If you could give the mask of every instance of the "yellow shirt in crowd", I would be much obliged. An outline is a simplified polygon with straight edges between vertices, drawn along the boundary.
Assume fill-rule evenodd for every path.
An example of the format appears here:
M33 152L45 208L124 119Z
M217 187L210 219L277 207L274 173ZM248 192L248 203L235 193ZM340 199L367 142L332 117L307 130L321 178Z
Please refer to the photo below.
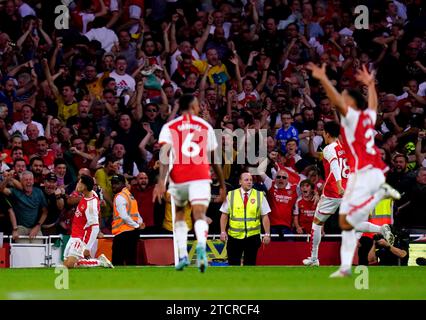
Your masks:
M165 201L166 201L165 211L165 215L163 223L163 228L169 231L173 231L172 219L171 208L171 202L170 198L171 198L169 193L166 193ZM193 226L192 220L191 209L189 202L185 207L184 210L185 216L185 220L187 224L189 230L191 230Z

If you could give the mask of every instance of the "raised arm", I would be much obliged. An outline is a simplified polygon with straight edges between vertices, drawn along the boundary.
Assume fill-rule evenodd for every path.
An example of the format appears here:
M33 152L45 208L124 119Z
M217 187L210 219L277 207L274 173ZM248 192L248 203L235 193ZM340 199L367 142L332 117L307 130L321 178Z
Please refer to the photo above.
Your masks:
M55 98L59 97L59 91L57 87L54 83L49 67L47 59L44 58L42 61L43 70L44 70L47 82Z
M267 80L267 77L269 68L271 61L272 60L268 57L264 63L263 66L262 77L260 82L259 83L256 87L256 92L257 90L260 94L262 92Z
M213 24L214 20L212 13L210 13L208 19L208 23L204 32L202 36L197 43L195 48L200 55L203 51L204 46L207 40L210 33L211 28Z
M170 53L172 54L176 51L178 47L176 37L176 22L177 22L179 18L179 14L175 14L172 16L172 20L170 28Z
M142 78L142 80L137 83L136 96L134 103L134 107L132 111L132 114L135 120L139 122L142 119L143 113L142 101L144 89L144 78Z
M143 127L147 133L143 139L141 141L138 147L139 147L140 153L141 154L143 159L146 159L147 153L146 147L149 143L149 141L153 138L153 134L154 135L152 130L150 127L149 123L145 123L144 122Z
M418 135L418 140L416 144L416 149L415 154L416 152L416 160L419 166L422 166L423 162L425 158L425 154L423 153L422 152L422 142L424 138L425 140L426 135L426 131L420 131Z
M52 55L50 59L49 66L51 74L52 73L54 73L58 55L63 46L62 41L62 37L57 37L56 40L56 44Z
M96 18L99 17L106 15L108 12L103 0L99 0L99 3L101 7L99 12L97 12L94 14Z
M106 26L109 29L111 29L116 23L121 16L122 14L122 4L120 0L117 0L118 8L118 10L116 10L112 11L110 20L108 22Z
M336 106L337 110L344 116L347 114L348 108L344 103L342 95L338 92L326 75L326 64L324 64L320 67L311 62L307 65L307 69L312 71L313 77L319 80L332 104Z
M231 63L235 65L235 71L237 83L238 89L238 93L241 93L243 90L242 80L239 65L239 60L237 55L236 54L231 58L229 59Z
M355 75L356 79L362 83L364 85L368 87L368 108L372 110L377 112L378 104L378 100L377 93L375 85L375 75L374 71L370 73L368 72L367 67L363 65L361 70L358 70L357 74Z
M52 46L53 42L51 38L44 30L42 26L43 22L42 23L42 19L38 19L38 28L40 32L40 33L46 42L46 43L49 47Z

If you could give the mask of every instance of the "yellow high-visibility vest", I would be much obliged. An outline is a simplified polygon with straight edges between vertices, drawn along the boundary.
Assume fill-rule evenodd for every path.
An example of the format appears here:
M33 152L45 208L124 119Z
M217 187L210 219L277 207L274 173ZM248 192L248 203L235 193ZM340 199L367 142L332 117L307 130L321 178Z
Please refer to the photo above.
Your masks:
M228 192L229 216L229 224L228 235L237 239L243 239L247 237L253 236L261 233L261 210L263 197L260 191L253 189L252 190L249 196L246 208L244 208L244 202L239 188L238 189Z
M394 222L392 221L393 215L393 200L391 199L382 199L376 206L371 213L368 221L376 225L381 226L387 224L391 225ZM373 237L374 233L365 233L362 235L371 238Z

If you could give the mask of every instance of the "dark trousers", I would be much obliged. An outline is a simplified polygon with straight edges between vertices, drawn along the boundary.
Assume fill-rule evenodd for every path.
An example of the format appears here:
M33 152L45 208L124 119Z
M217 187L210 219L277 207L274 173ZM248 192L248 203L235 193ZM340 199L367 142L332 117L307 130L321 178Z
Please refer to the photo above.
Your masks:
M373 239L368 237L362 236L359 241L358 256L359 261L358 264L360 265L364 265L368 266L369 264L368 259L368 255L372 247L373 243Z
M113 240L112 253L112 265L136 265L137 245L139 237L139 230L129 231L123 232L115 236Z
M280 236L277 238L272 238L272 241L294 241L294 238L284 237L284 235L293 234L292 228L282 225L274 225L276 226L271 226L271 234L277 234Z
M255 235L253 236L242 239L237 239L230 236L228 238L227 245L227 249L228 261L229 265L234 265L241 266L241 259L244 254L244 260L243 265L256 265L257 252L261 244L260 235Z

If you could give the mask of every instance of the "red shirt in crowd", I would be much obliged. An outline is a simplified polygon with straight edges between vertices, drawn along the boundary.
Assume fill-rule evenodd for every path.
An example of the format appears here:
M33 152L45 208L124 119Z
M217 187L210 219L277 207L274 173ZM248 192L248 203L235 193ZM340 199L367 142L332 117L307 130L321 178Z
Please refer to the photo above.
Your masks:
M154 204L152 201L152 197L154 186L147 187L145 190L141 190L135 186L132 186L131 191L138 204L138 209L143 221L147 227L153 226L155 225L154 216Z
M294 211L294 215L298 215L299 223L299 224L307 234L311 233L312 224L314 217L316 206L314 199L310 200L306 200L302 198L301 198L297 200Z
M288 184L286 188L279 189L275 187L275 181L272 181L272 186L268 190L267 195L267 199L271 209L270 218L270 222L272 226L286 226L291 228L292 224L292 220L293 208L295 203L297 199L297 195L296 186Z

